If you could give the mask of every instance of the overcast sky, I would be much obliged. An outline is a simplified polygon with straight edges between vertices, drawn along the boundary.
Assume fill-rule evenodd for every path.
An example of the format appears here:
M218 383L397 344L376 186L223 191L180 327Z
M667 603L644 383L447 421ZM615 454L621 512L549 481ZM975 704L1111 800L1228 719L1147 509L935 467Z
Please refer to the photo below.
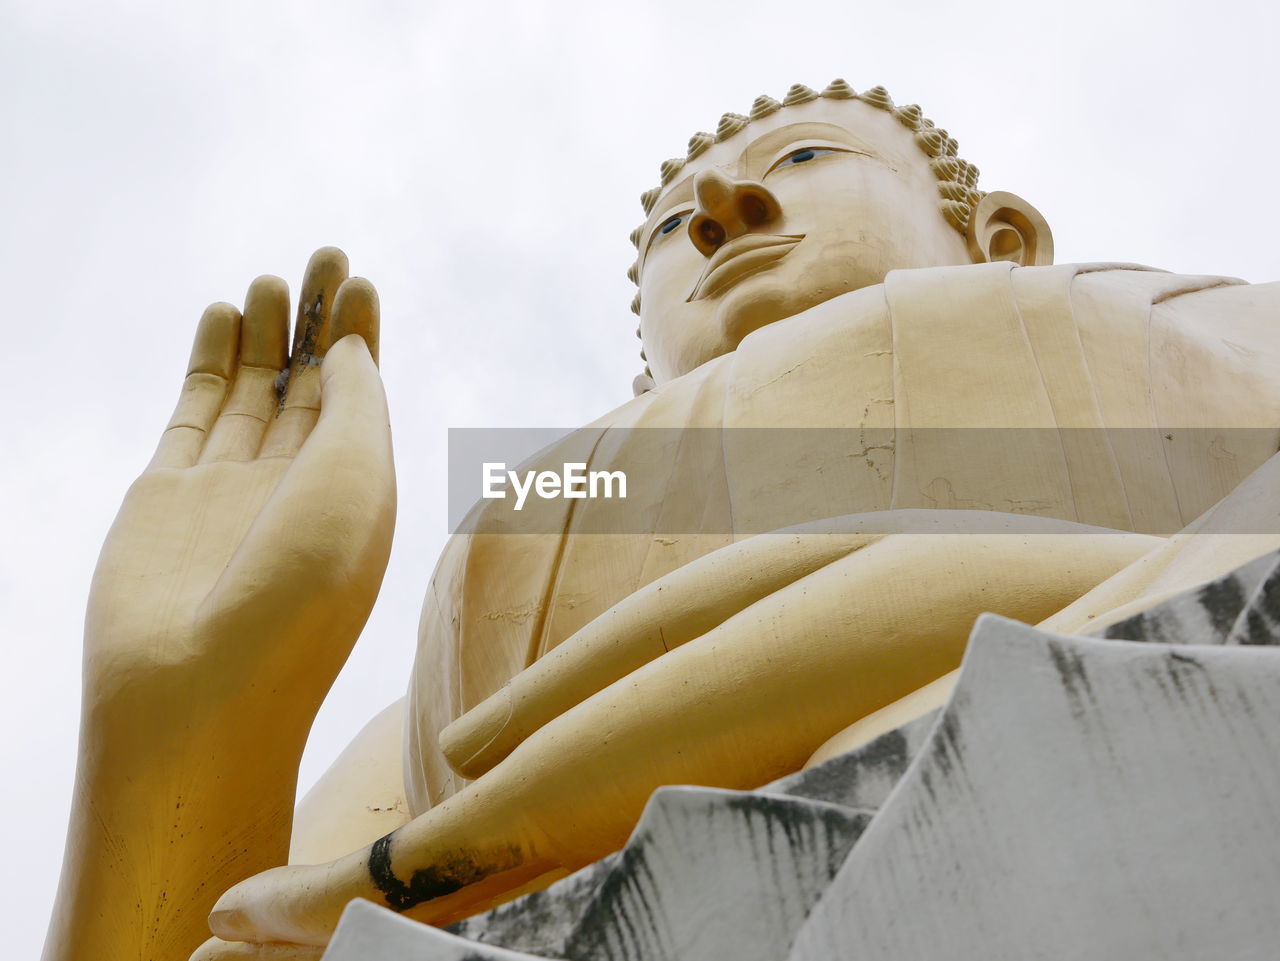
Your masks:
M253 276L276 272L295 286L311 249L336 243L382 292L383 356L400 480L400 515L390 570L371 624L319 717L302 775L310 783L367 717L404 692L422 592L445 536L444 434L449 426L577 426L627 399L639 364L626 270L640 192L655 184L660 161L683 153L688 135L800 80L816 88L841 75L859 90L882 82L899 103L918 102L981 169L984 189L1012 189L1038 206L1054 228L1058 260L1121 260L1261 282L1277 278L1277 13L1264 2L1157 3L839 3L515 2L103 2L8 0L0 9L0 162L4 345L0 599L7 664L0 672L3 765L0 888L12 958L37 957L53 898L74 763L81 621L94 558L124 490L148 459L180 384L195 319L211 300L239 301Z

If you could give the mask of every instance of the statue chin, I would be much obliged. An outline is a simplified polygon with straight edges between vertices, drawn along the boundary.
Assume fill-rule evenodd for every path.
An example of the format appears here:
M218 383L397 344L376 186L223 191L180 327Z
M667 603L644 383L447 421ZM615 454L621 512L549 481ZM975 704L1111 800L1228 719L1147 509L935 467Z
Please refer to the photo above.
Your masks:
M820 301L815 301L798 306L798 302L803 302L806 298L798 297L795 291L771 278L760 277L758 284L746 285L728 293L720 310L721 326L724 336L725 352L735 349L750 334L759 329L793 315Z
M868 253L853 244L832 244L832 249L816 260L784 262L746 278L724 294L717 315L725 346L720 353L736 349L748 335L768 325L787 319L849 292L883 283L888 270L882 263L863 263Z
M665 380L681 376L718 357L735 351L746 338L757 330L788 319L853 288L850 284L805 290L788 282L785 277L769 276L767 271L751 277L722 294L702 339L687 332L680 354L673 359L672 369Z

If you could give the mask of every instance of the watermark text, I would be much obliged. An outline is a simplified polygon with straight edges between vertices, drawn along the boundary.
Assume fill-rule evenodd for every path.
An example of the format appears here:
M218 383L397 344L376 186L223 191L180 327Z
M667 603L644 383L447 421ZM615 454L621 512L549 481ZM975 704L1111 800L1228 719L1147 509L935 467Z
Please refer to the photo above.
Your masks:
M560 473L550 470L520 472L507 469L505 462L484 462L482 466L482 497L490 499L506 499L508 483L515 495L514 510L522 510L528 495L532 492L542 499L627 498L627 478L623 471L587 471L585 462L564 463Z

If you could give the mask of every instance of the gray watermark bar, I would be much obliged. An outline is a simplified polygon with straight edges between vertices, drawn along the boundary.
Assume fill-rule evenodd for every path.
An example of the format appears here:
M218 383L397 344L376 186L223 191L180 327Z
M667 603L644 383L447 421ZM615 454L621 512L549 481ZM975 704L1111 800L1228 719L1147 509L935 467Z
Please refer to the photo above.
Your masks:
M449 522L451 532L497 534L751 535L801 526L807 533L847 532L850 516L889 511L937 511L912 521L932 530L999 532L1026 527L1025 517L1169 537L1195 523L1199 533L1242 534L1280 533L1280 460L1269 471L1259 470L1280 448L1280 428L636 428L457 428L449 430Z

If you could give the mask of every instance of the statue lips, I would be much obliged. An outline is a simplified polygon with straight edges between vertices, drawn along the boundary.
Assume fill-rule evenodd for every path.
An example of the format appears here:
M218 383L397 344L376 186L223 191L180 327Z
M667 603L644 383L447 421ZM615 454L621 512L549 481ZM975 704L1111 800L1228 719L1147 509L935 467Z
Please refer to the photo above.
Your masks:
M710 258L702 276L688 299L692 301L714 296L748 275L764 268L785 256L803 239L803 235L791 235L745 234L724 244Z

